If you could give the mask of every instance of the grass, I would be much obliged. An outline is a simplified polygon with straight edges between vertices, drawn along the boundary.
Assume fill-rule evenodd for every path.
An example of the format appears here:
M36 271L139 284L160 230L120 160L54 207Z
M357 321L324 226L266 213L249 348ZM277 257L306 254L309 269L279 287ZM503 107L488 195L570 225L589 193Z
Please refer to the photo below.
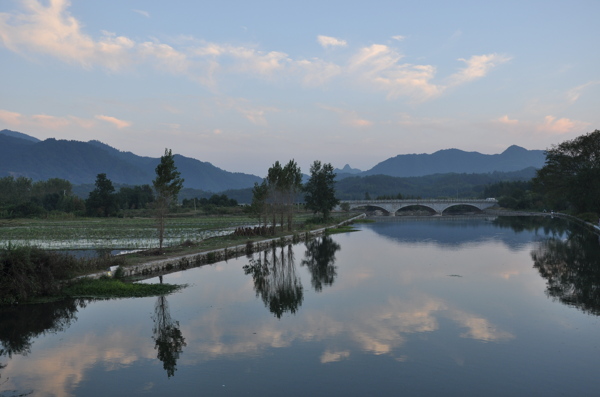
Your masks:
M62 289L60 296L68 298L86 298L97 299L120 298L145 297L162 295L171 293L186 286L167 284L149 284L127 283L118 279L104 278L98 279L82 279Z
M329 235L334 234L338 234L352 232L358 231L359 230L349 225L345 225L339 227L326 229L328 230L325 232Z

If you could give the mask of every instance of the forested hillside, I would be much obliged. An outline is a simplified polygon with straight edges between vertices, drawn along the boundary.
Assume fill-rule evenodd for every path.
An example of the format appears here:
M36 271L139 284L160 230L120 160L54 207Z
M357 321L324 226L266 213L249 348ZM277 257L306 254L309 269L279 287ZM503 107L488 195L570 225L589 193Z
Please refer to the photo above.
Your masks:
M150 183L154 177L155 170L160 158L141 157L129 152L123 152L97 141L86 142L49 139L42 141L14 131L4 130L0 132L0 176L26 177L36 181L58 178L67 180L76 185L93 184L98 174L103 173L117 185L141 185ZM253 186L254 182L260 182L262 178L252 175L225 171L209 163L175 154L175 161L185 181L185 187L214 192Z

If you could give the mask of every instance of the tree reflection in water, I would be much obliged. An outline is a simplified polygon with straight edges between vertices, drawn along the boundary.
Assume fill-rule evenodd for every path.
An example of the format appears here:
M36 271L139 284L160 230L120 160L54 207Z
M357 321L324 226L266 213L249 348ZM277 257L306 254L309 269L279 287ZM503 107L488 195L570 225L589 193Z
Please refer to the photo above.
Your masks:
M300 279L297 275L292 246L288 245L286 254L285 247L281 247L280 253L278 256L276 247L269 251L265 251L261 254L258 254L258 260L251 259L249 264L244 267L245 274L251 274L253 278L256 295L261 297L266 307L279 319L285 312L296 313L303 301L303 287Z
M155 306L153 319L154 323L153 332L153 338L155 342L155 347L158 351L157 358L163 362L163 367L166 371L169 378L175 374L177 361L182 350L186 345L185 340L179 327L179 322L172 319L170 313L168 302L165 295L158 296Z
M76 314L79 307L83 308L87 305L85 300L63 300L58 302L21 306L6 306L0 308L0 356L6 356L10 358L17 354L26 355L31 352L32 340L37 337L49 333L56 333L64 331L69 327L71 323L77 320ZM33 393L33 391L22 392L12 391L14 396L24 396ZM0 370L7 365L0 363ZM1 381L0 374L0 386L8 380Z
M325 284L327 287L332 285L337 275L335 265L335 254L341 247L328 235L308 241L306 244L305 258L301 264L309 269L312 277L311 282L315 291L320 292Z
M76 314L78 309L86 306L86 301L82 300L63 300L57 302L42 304L38 304L23 306L8 306L0 308L0 356L7 356L10 358L15 354L27 355L31 350L32 340L38 336L48 333L56 333L64 331L69 327L71 323L77 320Z
M547 281L547 295L565 304L576 307L585 312L600 316L600 247L597 235L583 231L579 231L571 234L565 239L550 238L540 242L538 246L530 253L534 262L534 266Z

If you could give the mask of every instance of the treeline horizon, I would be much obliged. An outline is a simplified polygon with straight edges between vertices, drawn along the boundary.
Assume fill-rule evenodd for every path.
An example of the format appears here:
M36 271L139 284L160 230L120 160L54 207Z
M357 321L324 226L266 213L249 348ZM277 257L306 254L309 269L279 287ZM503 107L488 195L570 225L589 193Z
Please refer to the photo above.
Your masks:
M478 174L437 174L418 177L394 177L383 175L349 177L333 182L336 200L380 199L394 197L427 198L497 198L501 207L523 210L546 210L565 211L597 221L600 213L600 158L600 130L595 131L554 146L546 151L547 157L546 163L539 171L531 167L517 172L497 172ZM34 182L28 178L0 177L0 217L37 216L54 211L70 213L77 215L95 215L90 209L94 202L92 193L98 190L98 181L86 200L74 194L74 186L68 181L57 178ZM117 214L121 211L147 208L154 198L152 189L149 185L135 186L121 186L117 193L111 183L109 189L112 196L114 210L102 212L105 216ZM256 194L255 188L240 189L212 192L183 188L179 193L179 201L185 200L186 206L213 197L213 207L221 207L220 201L230 206L232 202L251 205ZM291 200L303 201L296 188L293 194L286 197L284 207L288 207ZM293 175L300 174L300 169L295 166ZM268 175L263 181L269 181Z

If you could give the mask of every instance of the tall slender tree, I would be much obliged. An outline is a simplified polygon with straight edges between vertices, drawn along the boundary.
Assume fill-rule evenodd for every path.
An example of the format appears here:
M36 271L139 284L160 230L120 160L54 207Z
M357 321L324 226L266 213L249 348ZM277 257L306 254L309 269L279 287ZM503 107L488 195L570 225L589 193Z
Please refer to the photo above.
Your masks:
M283 169L283 176L282 181L285 199L285 208L287 216L287 226L288 230L292 230L294 207L294 203L299 191L302 189L302 176L301 169L292 158Z
M183 185L184 179L180 177L180 173L175 165L174 156L170 149L165 149L165 152L156 168L156 179L153 180L153 186L156 192L155 209L155 215L157 222L157 228L159 236L159 250L162 251L164 238L166 217L173 202L177 200L177 196Z

